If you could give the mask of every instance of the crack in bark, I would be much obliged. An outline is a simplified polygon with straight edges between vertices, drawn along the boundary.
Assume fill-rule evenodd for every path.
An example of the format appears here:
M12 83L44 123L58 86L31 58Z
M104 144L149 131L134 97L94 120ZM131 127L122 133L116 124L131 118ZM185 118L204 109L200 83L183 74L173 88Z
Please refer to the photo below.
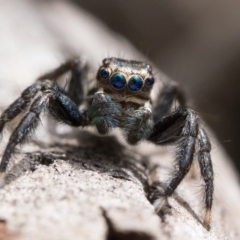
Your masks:
M107 229L106 240L153 240L157 239L150 234L145 232L130 230L121 231L117 229L116 228L113 223L111 219L108 217L107 212L106 210L102 208L102 212L103 218L104 218L107 225Z

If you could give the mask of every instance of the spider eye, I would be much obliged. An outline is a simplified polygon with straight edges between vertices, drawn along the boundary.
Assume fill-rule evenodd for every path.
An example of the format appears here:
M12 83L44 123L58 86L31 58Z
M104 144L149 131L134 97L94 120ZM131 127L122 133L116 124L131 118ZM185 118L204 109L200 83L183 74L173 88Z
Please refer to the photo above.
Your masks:
M101 78L105 78L105 79L109 77L110 76L110 72L109 69L105 68L102 68L99 73L101 77Z
M128 88L132 91L138 91L142 88L143 84L143 79L142 81L141 77L137 76L132 76L128 82Z
M148 77L147 79L146 77L145 84L147 86L152 86L154 83L155 79L152 77Z
M126 79L124 75L120 73L117 73L115 74L111 77L110 82L113 87L117 89L122 89L126 84Z

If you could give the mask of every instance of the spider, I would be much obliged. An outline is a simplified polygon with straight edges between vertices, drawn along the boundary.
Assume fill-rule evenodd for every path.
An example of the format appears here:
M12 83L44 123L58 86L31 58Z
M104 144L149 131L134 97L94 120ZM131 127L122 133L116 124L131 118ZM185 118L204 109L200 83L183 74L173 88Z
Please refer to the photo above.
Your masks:
M17 127L13 130L3 155L0 167L0 175L3 180L7 166L16 146L24 142L29 134L36 128L40 120L40 114L45 108L57 120L73 127L95 126L99 134L106 134L113 128L121 128L124 136L129 144L135 144L142 140L146 140L157 145L176 144L177 148L175 157L176 165L172 176L161 194L155 189L148 196L158 213L162 206L161 202L167 203L167 200L173 193L189 171L196 151L198 155L198 161L204 182L205 194L205 212L203 224L206 228L210 229L212 203L213 199L213 171L210 153L211 143L205 131L199 126L197 114L186 106L183 95L176 83L171 81L164 85L162 90L158 97L155 105L153 107L150 95L155 80L150 65L144 62L112 58L105 58L98 70L96 84L91 86L87 80L88 65L81 57L66 62L54 70L38 78L36 82L24 90L19 98L8 107L2 114L0 118L0 134L3 130L5 125L24 111L26 112ZM67 92L57 84L56 80L66 72L72 72ZM178 106L172 110L172 105L176 99ZM84 104L85 108L78 110ZM86 85L89 85L86 92Z

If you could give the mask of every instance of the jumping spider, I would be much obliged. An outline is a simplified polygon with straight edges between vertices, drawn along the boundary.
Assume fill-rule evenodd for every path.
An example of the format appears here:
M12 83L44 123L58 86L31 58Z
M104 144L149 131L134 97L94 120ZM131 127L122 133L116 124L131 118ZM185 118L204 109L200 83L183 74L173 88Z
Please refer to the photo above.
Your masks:
M205 183L205 209L204 224L209 230L213 197L213 172L210 153L211 145L208 136L198 123L198 116L194 111L186 107L183 95L175 82L170 82L165 85L159 95L155 106L153 107L150 97L150 93L154 84L154 79L151 66L143 62L111 58L104 59L98 71L96 84L89 87L86 94L84 88L90 82L86 81L88 68L85 61L80 58L70 60L54 70L41 77L32 85L24 90L19 98L8 107L2 114L0 118L0 134L5 125L25 110L26 114L12 133L3 155L0 167L0 173L3 180L10 159L15 150L16 145L23 143L27 136L38 126L40 113L47 108L50 114L59 121L75 127L95 126L100 134L106 134L113 128L120 127L126 139L129 144L135 144L142 140L146 140L158 145L177 144L176 159L176 168L161 197L156 191L149 194L149 199L154 205L157 211L160 211L159 198L166 202L168 197L172 194L188 172L193 161L196 142L198 147L198 161L201 171L201 175ZM68 71L72 72L67 92L58 85L55 80ZM175 99L179 106L172 110L172 106ZM85 110L79 110L79 106L85 104Z

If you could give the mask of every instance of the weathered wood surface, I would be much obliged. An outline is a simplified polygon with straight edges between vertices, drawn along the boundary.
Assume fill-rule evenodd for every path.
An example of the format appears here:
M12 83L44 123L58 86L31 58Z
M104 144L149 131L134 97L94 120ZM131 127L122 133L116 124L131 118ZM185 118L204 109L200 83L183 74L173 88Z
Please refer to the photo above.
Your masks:
M213 141L213 149L212 153L215 172L215 191L212 226L212 230L208 232L202 227L201 220L203 215L202 196L202 183L196 178L187 177L174 196L169 200L172 207L171 214L166 216L165 221L161 220L145 196L144 185L147 176L145 166L146 160L150 165L159 164L160 168L156 175L162 180L167 178L175 152L173 148L158 148L150 144L143 143L133 148L127 147L118 132L105 138L96 136L91 131L73 130L65 126L55 127L55 123L44 118L31 143L23 147L19 147L19 153L12 158L7 177L8 183L0 192L0 239L29 239L33 240L90 239L205 239L240 239L239 225L240 207L239 203L240 193L238 179L230 161L215 139L213 133L209 133ZM0 107L1 111L13 101L25 87L32 83L39 75L57 66L70 56L75 55L85 55L95 70L103 57L110 56L124 56L125 58L144 59L125 39L111 32L103 26L95 19L79 9L65 2L51 1L33 1L13 0L0 2ZM5 131L1 143L1 153L8 139L9 134ZM166 77L159 71L158 77L165 81ZM157 89L162 84L158 81Z

